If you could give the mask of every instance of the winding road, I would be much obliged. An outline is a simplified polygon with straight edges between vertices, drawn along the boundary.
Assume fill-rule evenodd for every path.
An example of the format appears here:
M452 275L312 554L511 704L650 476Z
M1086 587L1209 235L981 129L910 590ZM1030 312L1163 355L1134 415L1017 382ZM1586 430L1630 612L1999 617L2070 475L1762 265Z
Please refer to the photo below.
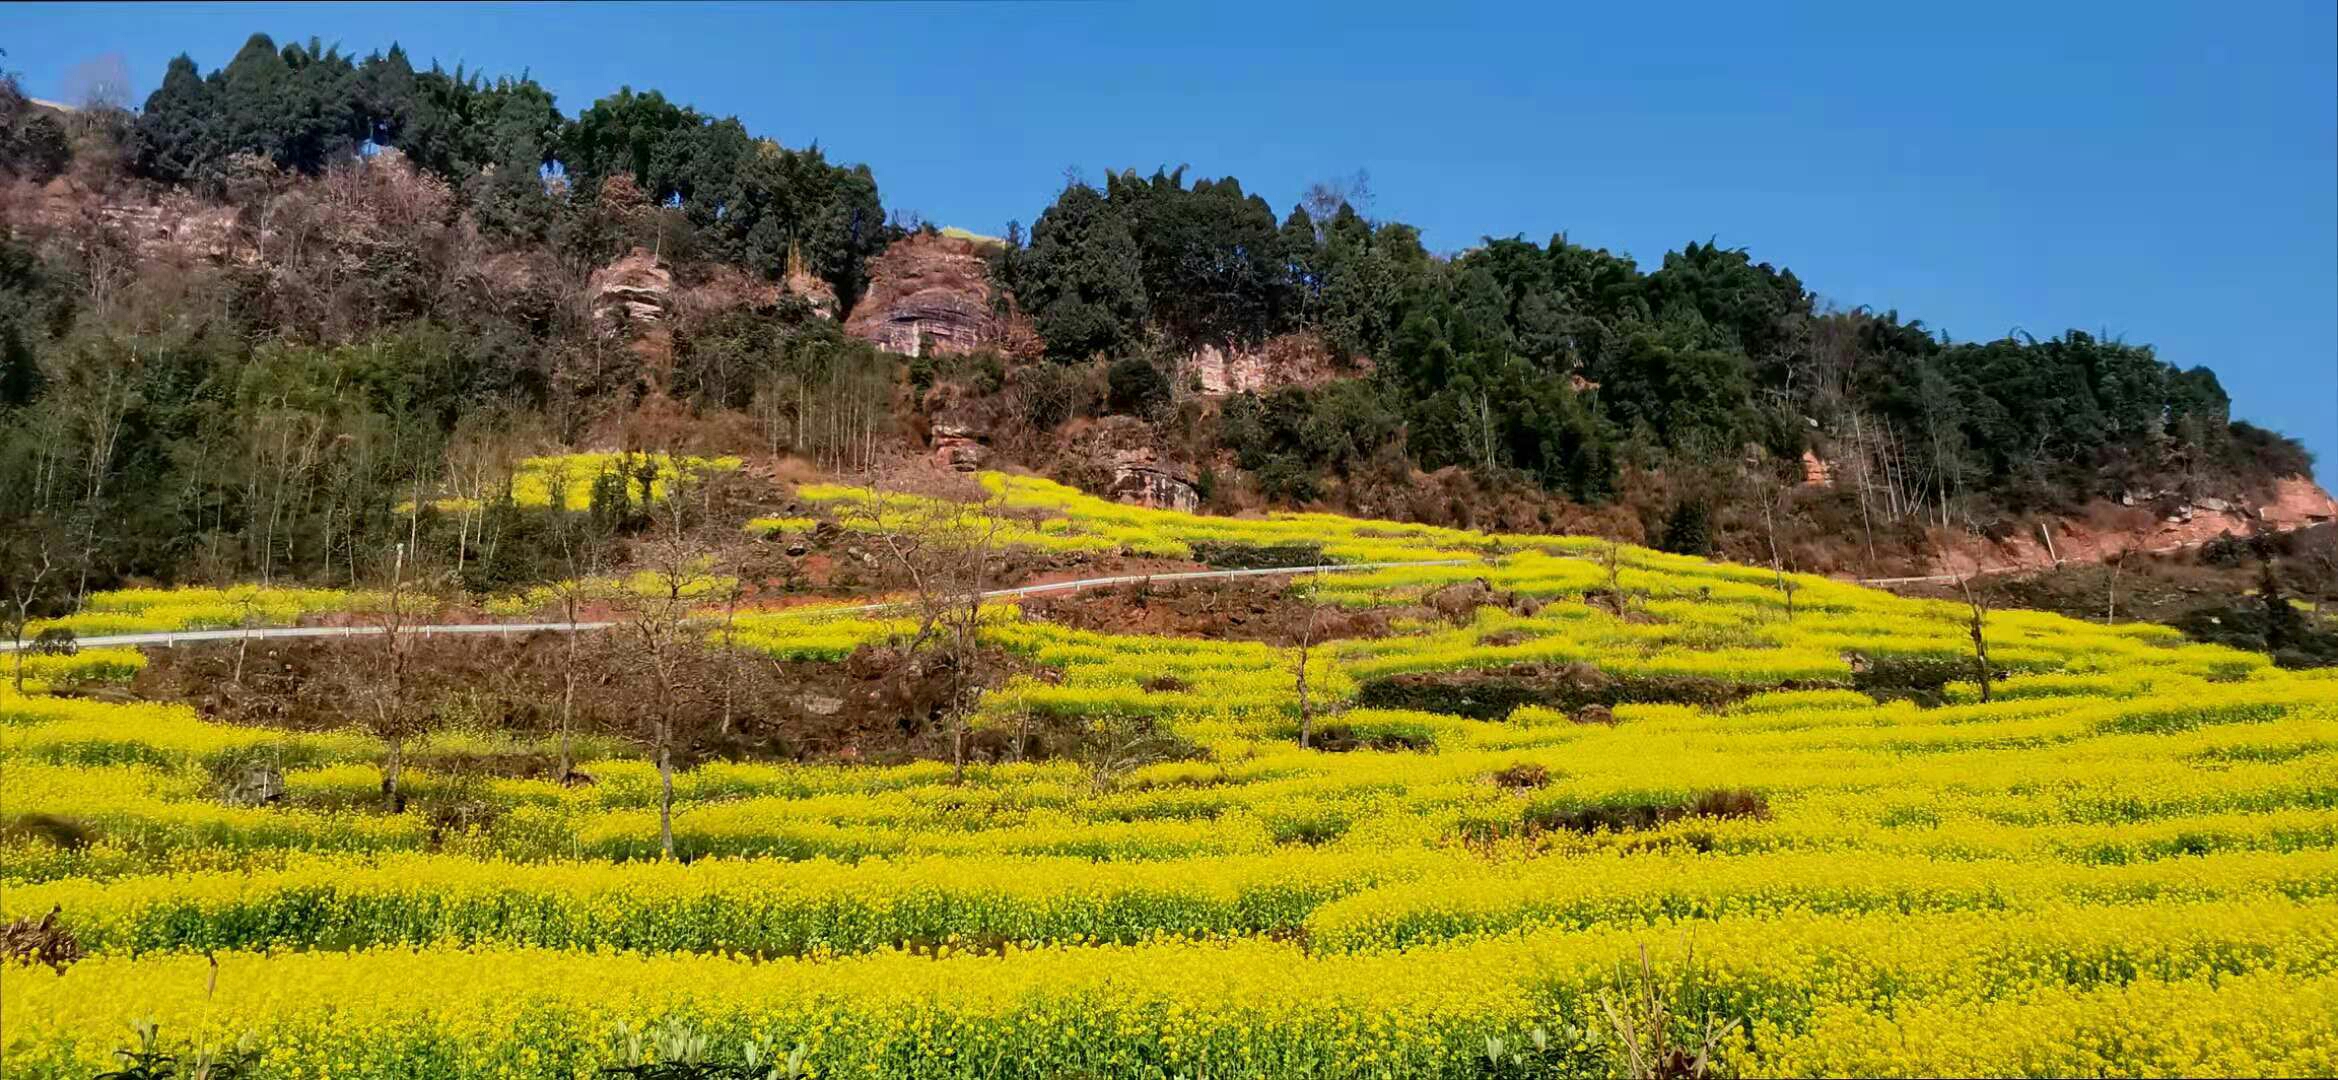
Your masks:
M1409 561L1120 575L1023 586L984 591L984 598L1014 597L1140 583L1353 572L1406 567L1469 565L1471 560ZM379 625L356 625L195 630L79 637L75 643L80 648L189 644L244 640L373 636L387 632ZM422 635L601 631L619 625L613 622L566 622L430 624L408 628L405 632ZM878 611L908 605L898 601L842 607L802 607L762 613L771 615L814 614L822 616ZM15 643L0 641L0 653L12 651Z

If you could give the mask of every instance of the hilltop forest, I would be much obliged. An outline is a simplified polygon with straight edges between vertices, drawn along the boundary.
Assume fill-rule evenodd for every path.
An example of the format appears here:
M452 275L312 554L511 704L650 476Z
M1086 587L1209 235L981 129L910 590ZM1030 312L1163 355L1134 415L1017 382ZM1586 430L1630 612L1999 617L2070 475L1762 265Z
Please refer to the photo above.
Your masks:
M1567 239L1491 238L1459 254L1431 252L1412 225L1372 215L1360 181L1320 183L1283 210L1233 177L1189 179L1183 166L1068 183L1031 221L979 246L992 314L1032 330L1032 345L905 357L843 331L888 246L935 230L883 201L876 176L646 91L625 88L569 114L533 79L419 67L398 48L366 56L255 35L225 67L207 73L182 55L142 103L90 99L52 108L0 84L0 513L13 544L60 561L82 592L129 580L350 579L395 542L417 534L481 590L543 578L548 544L479 477L529 451L562 445L795 455L835 472L928 447L942 405L985 400L1017 436L990 440L1008 463L1082 480L1071 445L1101 421L1127 416L1184 462L1205 507L1311 504L1440 522L1602 528L1699 554L1743 538L1818 459L1842 482L1793 509L1811 535L1864 531L1867 561L1921 549L1934 532L1976 533L2134 493L2188 500L2259 492L2310 467L2297 442L2234 419L2214 372L2084 332L1957 343L1898 313L1826 305L1789 270L1715 243L1690 242L1650 266ZM595 298L596 274L638 248L671 273L675 298L648 345ZM1256 351L1303 339L1311 373L1212 398L1196 393L1182 365L1199 350ZM482 488L491 525L414 521L397 507L465 483Z

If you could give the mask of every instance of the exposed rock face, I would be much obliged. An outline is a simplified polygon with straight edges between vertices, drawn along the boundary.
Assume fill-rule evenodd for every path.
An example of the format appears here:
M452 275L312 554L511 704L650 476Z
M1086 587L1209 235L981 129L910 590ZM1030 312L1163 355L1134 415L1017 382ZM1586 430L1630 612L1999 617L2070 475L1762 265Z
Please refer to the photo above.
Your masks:
M1802 474L1802 483L1807 486L1832 486L1834 482L1834 464L1818 456L1814 451L1806 449L1801 458Z
M674 354L671 320L675 302L672 272L645 248L635 247L617 261L595 270L588 278L587 296L596 331L605 336L629 338L629 348L641 360L645 379L654 394L663 395L669 386Z
M1110 493L1116 501L1154 508L1193 512L1199 508L1199 494L1188 475L1164 466L1153 449L1146 447L1115 452L1114 460L1114 478Z
M801 258L800 250L791 246L787 272L781 283L785 293L804 299L816 313L825 318L834 319L837 313L838 298L832 286L825 280L810 272Z
M28 182L0 183L0 221L13 236L37 244L57 237L74 246L103 245L110 255L127 255L131 260L178 266L236 264L248 266L258 261L259 252L250 231L239 227L236 208L202 200L184 189L155 193L137 188L114 191L93 191L77 176L68 172L38 187Z
M2186 501L2169 492L2128 492L2116 504L2131 509L2093 515L2091 520L2059 520L2045 526L2051 533L2051 543L2034 528L1996 542L1976 540L1950 552L1944 572L1996 571L2045 568L2060 563L2109 561L2125 551L2167 552L2194 547L2228 534L2245 537L2263 531L2285 531L2338 520L2338 502L2305 476L2280 479L2269 500L2253 505L2246 500L2203 497Z
M969 426L961 424L936 423L933 428L933 459L937 465L963 472L970 472L980 469L987 455L984 434Z
M676 287L671 299L673 306L671 313L684 320L713 317L728 311L743 309L754 310L766 309L775 305L783 294L784 285L724 263L697 268L693 283Z
M2258 508L2258 517L2270 527L2289 529L2338 520L2338 501L2306 477L2290 477L2277 482L2274 500Z
M897 242L869 263L870 286L846 322L847 332L893 352L916 357L929 348L938 355L957 355L991 347L1012 356L1037 356L1041 345L1029 320L1010 308L1005 316L996 313L997 294L990 281L984 243L968 238L916 233Z
M606 334L630 325L652 324L665 320L670 310L674 292L672 273L648 249L636 246L617 260L592 272L588 279L588 294L596 327Z
M1104 495L1117 501L1148 507L1192 511L1199 509L1200 499L1191 467L1163 452L1154 428L1133 416L1106 416L1076 436L1065 448L1065 458L1094 463L1094 470L1081 480L1084 486L1104 485ZM1109 481L1103 475L1103 465L1110 463Z
M1320 337L1307 331L1273 337L1257 347L1202 345L1187 358L1187 369L1204 394L1215 396L1267 392L1287 386L1315 387L1339 378L1370 374L1371 361L1357 357L1344 366L1335 361Z
M941 383L930 389L921 403L921 411L932 418L929 430L933 462L939 466L963 472L981 468L987 462L991 437L999 422L999 406L996 399L979 396L954 383Z

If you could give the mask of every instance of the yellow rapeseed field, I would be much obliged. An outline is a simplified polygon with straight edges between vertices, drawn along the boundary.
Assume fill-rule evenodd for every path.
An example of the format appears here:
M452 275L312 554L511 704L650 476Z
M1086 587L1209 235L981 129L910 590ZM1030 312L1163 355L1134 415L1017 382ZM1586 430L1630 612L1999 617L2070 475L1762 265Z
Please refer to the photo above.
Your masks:
M81 1078L121 1066L143 1023L182 1064L225 1054L261 1077L595 1077L609 1067L671 1066L657 1077L1545 1077L1631 1074L1636 1054L1711 1047L1719 1075L2334 1075L2338 1064L2338 680L2148 626L2106 626L2029 612L1991 611L1984 625L1997 678L1982 701L1965 609L1798 575L1790 603L1775 574L1576 538L1494 535L1307 514L1224 520L1113 504L1043 481L987 474L984 484L1019 516L1010 545L1189 558L1200 545L1305 546L1331 562L1427 562L1293 583L1341 607L1411 607L1443 586L1481 580L1508 602L1446 619L1404 615L1391 636L1318 643L1307 658L1315 730L1338 734L1337 750L1298 746L1297 650L1256 643L1087 632L992 605L980 633L1034 670L981 699L978 726L1143 724L1177 749L1152 756L988 764L820 765L708 763L677 776L676 860L659 858L656 771L632 757L585 762L591 786L512 778L464 782L477 819L441 822L379 808L375 745L355 731L295 733L213 724L189 708L45 692L128 677L134 655L45 660L26 695L0 691L1 918L57 917L86 955L0 971L6 1076ZM81 625L226 625L357 605L362 597L264 591L102 596ZM741 618L737 646L793 660L833 660L915 630L899 612L815 611ZM240 807L219 798L222 771L262 756L283 771L283 803ZM875 528L869 491L829 485L801 491L820 521ZM23 824L29 815L76 826L70 842ZM458 783L420 769L411 789Z

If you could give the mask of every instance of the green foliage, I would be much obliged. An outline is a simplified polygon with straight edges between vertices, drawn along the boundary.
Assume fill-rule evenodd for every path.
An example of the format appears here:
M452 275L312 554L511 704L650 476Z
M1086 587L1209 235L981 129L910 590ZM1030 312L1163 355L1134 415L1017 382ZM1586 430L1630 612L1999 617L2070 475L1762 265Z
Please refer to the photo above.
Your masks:
M1700 499L1685 499L1676 504L1666 520L1660 546L1662 550L1683 555L1708 556L1712 553L1713 539L1708 505Z
M174 59L136 122L136 164L143 174L163 182L218 187L233 177L237 155L256 155L284 169L312 175L339 161L382 148L397 148L419 167L456 184L488 233L538 243L554 236L586 259L612 257L612 234L596 206L606 180L624 176L655 207L672 207L681 232L669 245L699 244L706 253L780 278L797 257L848 305L865 286L865 261L892 239L873 177L865 167L831 165L817 147L796 151L750 135L736 118L712 119L651 91L620 90L567 121L547 89L527 77L488 79L462 69L417 72L399 47L358 60L315 42L283 48L262 33L251 38L227 66L206 76L186 55ZM547 166L564 178L563 197L546 188Z
M1112 411L1149 417L1169 403L1172 396L1172 387L1166 374L1148 359L1140 356L1130 356L1115 362L1108 371L1108 404Z
M1271 495L1304 498L1402 433L1415 464L1521 474L1583 502L1609 498L1627 445L1643 466L1723 464L1755 445L1788 459L1808 449L1814 422L1839 452L1853 424L1891 440L1894 468L1956 498L1976 493L2008 510L2055 509L2120 490L2216 476L2246 482L2305 472L2309 463L2295 442L2229 420L2229 401L2206 368L2179 370L2143 348L2072 332L2058 339L1952 344L1893 314L1822 312L1794 273L1712 243L1689 243L1645 274L1629 259L1554 237L1541 247L1519 238L1493 239L1449 261L1429 256L1410 225L1370 221L1344 201L1295 208L1277 225L1267 205L1230 177L1187 184L1181 171L1110 173L1103 190L1075 183L1044 213L1028 250L1009 244L998 273L1035 315L1052 354L1064 359L1128 357L1149 328L1180 348L1255 342L1285 330L1313 331L1339 356L1368 356L1397 423L1359 428L1377 441L1360 454L1309 442L1295 416L1342 405L1229 408L1224 440Z
M1015 398L1024 421L1037 431L1049 431L1090 409L1093 403L1093 395L1081 371L1065 365L1048 364L1023 368L1015 373Z
M352 59L315 41L278 48L266 34L254 34L225 67L204 78L186 54L172 60L160 87L149 97L138 123L139 164L149 175L168 182L218 184L226 179L235 154L256 154L283 168L314 174L337 157L351 152L366 133L358 99L358 72Z
M865 286L867 260L895 237L870 172L774 142L649 89L620 88L568 118L535 80L416 67L399 47L359 58L317 41L285 45L256 34L216 72L176 58L138 115L54 114L0 79L0 171L37 181L69 168L96 174L117 151L140 177L227 196L248 212L253 191L280 191L273 243L366 216L326 206L299 179L393 148L434 181L416 186L428 219L384 242L347 245L356 272L324 274L263 239L260 268L140 269L126 293L73 246L0 238L0 514L71 534L92 582L238 571L359 577L356 555L394 541L400 526L462 556L463 578L496 589L528 581L545 557L527 515L474 491L493 542L463 539L430 511L399 519L400 488L441 460L458 427L578 438L649 391L637 359L590 334L558 282L640 243L688 274L692 262L721 261L777 280L798 267L827 282L847 310ZM1215 428L1221 444L1271 499L1312 501L1349 479L1398 480L1407 468L1463 468L1504 485L1523 480L1587 504L1616 496L1625 464L1673 472L1733 469L1756 446L1785 461L1810 448L1902 489L1891 503L1929 513L2052 510L2123 491L2230 492L2311 467L2298 443L2236 420L2214 373L2084 333L1956 344L1895 313L1820 310L1795 273L1710 242L1687 243L1654 268L1567 239L1490 238L1454 257L1431 254L1412 225L1371 217L1325 186L1283 215L1233 177L1191 179L1182 167L1067 184L1025 238L1017 226L989 259L1004 290L993 313L1029 312L1056 366L922 359L908 368L913 391L953 380L979 396L1007 393L1009 410L1038 432L1105 409L1154 416L1171 395L1165 360L1205 346L1309 358L1307 371L1267 373L1275 391L1226 401ZM677 309L669 393L699 411L750 411L764 449L857 468L891 435L900 369L792 296L754 310ZM1329 350L1330 372L1314 348L1281 348L1293 331ZM604 499L608 529L637 512ZM404 173L356 171L358 188Z
M1073 361L1116 351L1135 340L1148 309L1139 250L1123 215L1091 186L1072 184L1033 226L1031 246L1009 262L1008 278L1037 323L1052 356Z
M44 184L64 172L73 158L73 149L64 125L48 110L36 107L22 92L13 74L0 71L0 175L20 176L37 184Z

